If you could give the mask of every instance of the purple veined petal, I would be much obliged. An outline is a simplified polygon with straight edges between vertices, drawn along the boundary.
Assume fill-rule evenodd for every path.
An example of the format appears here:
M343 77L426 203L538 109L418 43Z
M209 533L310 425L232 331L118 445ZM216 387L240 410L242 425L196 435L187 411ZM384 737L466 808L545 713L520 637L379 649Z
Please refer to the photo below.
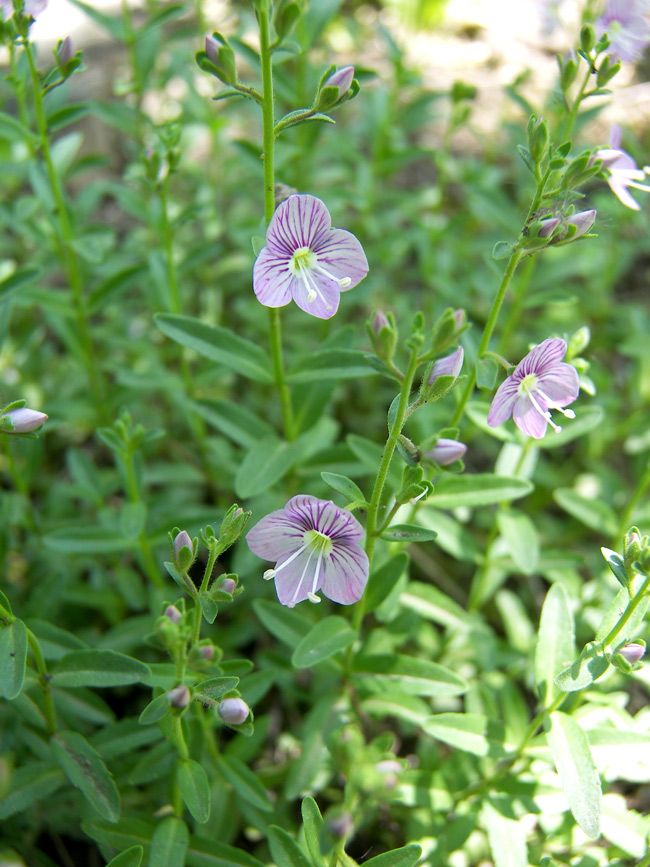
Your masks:
M289 556L303 545L304 528L297 523L293 517L286 514L285 510L281 509L273 512L261 519L246 535L246 541L251 551L261 558L270 561L278 561Z
M260 252L254 264L253 277L253 288L256 296L263 305L270 307L279 307L287 305L292 300L292 287L295 279L289 270L287 258L280 257L268 244Z
M539 376L538 387L547 397L560 406L564 406L574 401L579 393L579 376L577 370L570 364L562 362L554 366L552 370Z
M277 250L291 257L296 250L305 247L312 248L318 242L322 235L331 229L331 218L327 208L322 200L310 195L292 195L278 206L269 224L267 231L267 243Z
M488 425L494 427L498 426L503 423L511 416L515 402L517 398L519 382L511 375L501 385L497 391L492 401L488 415L487 420Z
M626 182L612 174L608 179L608 183L612 191L622 204L629 208L637 211L641 209L638 203L628 191Z
M325 558L322 559L317 582L314 588L314 581L318 560L318 554L312 546L301 552L294 560L283 567L283 563L288 560L288 556L281 558L276 565L277 573L274 578L276 591L281 604L292 607L308 598L308 594L320 590L322 583L323 567Z
M306 529L315 529L332 539L346 544L358 542L363 536L363 528L357 519L348 511L339 507L331 501L317 498L310 495L296 495L285 505L285 512L298 524Z
M320 582L323 593L326 597L339 604L349 605L358 601L363 594L368 580L369 568L368 558L364 550L358 545L335 545L328 557L324 559L322 576Z
M513 419L518 428L528 435L534 438L539 439L543 438L547 429L547 421L540 412L539 413L528 397L522 395L515 403L513 411ZM545 403L537 396L537 401L541 408L545 410Z
M309 291L306 281L296 278L292 285L292 297L297 306L305 312L320 319L328 319L335 315L339 307L341 290L337 283L320 275L312 270L309 274L308 278L312 287L317 294L313 301L308 301Z
M339 291L346 291L354 287L367 275L369 268L367 258L360 242L352 233L342 229L332 229L322 236L313 250L316 254L319 263L339 280L345 277L350 279L350 284L343 288L339 287Z
M532 373L540 375L550 366L556 365L566 354L567 346L566 342L560 338L548 338L533 348L522 360L516 369L515 374L521 378Z

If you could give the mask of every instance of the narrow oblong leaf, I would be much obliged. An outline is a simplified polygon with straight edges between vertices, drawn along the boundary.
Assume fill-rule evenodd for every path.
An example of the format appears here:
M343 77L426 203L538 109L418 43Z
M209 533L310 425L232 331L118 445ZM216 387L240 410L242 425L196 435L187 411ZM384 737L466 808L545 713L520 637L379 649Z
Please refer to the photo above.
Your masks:
M147 681L151 674L150 668L140 661L114 651L90 649L70 652L61 658L52 672L52 683L59 686L70 687L80 686L101 687L112 687Z
M11 775L11 786L9 792L5 794L0 802L0 820L4 820L28 807L37 800L45 798L59 789L66 784L66 777L60 768L45 762L36 762L17 768Z
M376 374L378 372L366 361L366 354L360 351L349 349L334 348L322 350L302 360L298 368L288 373L287 380L292 383L299 383L320 382L330 379L336 380L354 378Z
M158 327L163 333L183 346L194 350L203 356L227 367L239 374L261 383L272 383L273 379L271 372L272 366L270 359L259 345L241 337L228 329L218 326L205 323L192 317L163 313L158 313L154 318Z
M15 699L21 692L24 683L27 649L27 630L23 621L16 619L7 625L0 627L0 696L9 700Z
M507 815L495 806L490 800L486 799L483 803L481 810L482 825L486 829L495 867L528 867L529 862L526 841L526 829L509 810Z
M355 678L370 677L374 687L381 687L386 690L395 688L408 694L426 696L460 695L465 693L469 687L467 681L449 669L427 660L400 654L362 654L355 658L352 665L352 673Z
M131 847L113 858L105 867L140 867L144 854L144 850L142 846L137 845Z
M24 267L17 270L0 282L0 302L4 302L12 295L24 286L34 282L42 273L41 269L33 267Z
M138 718L138 722L142 725L150 725L162 719L169 711L171 706L170 701L166 693L163 693L152 700L144 709Z
M514 510L500 510L497 514L497 525L511 557L517 568L527 575L533 574L537 570L538 566L540 545L537 530L531 518L522 512Z
M571 488L558 488L553 491L553 498L560 507L589 528L607 536L612 536L616 534L618 522L613 509L607 504L596 499L583 496Z
M587 737L578 723L571 717L561 711L554 711L551 715L551 725L547 733L547 738L569 807L577 823L588 837L595 839L600 835L600 809L602 797L600 781L591 754Z
M440 509L453 509L461 506L476 507L490 505L523 497L532 492L533 486L531 482L516 477L502 476L486 473L482 474L449 475L444 477L436 484L434 492L427 498L427 506Z
M381 538L390 541L402 542L403 543L432 541L438 536L437 532L426 528L411 524L394 524L381 533Z
M596 642L590 642L583 649L578 659L555 678L555 684L562 692L574 692L585 688L591 684L607 670L609 663L602 650Z
M222 756L217 761L218 770L226 781L231 785L234 790L244 801L261 810L267 812L272 811L273 806L265 789L255 775L243 762L232 756Z
M268 829L268 838L269 846L275 867L311 867L307 859L297 844L289 834L283 829L275 825L270 825Z
M111 822L117 822L120 811L120 797L112 776L100 756L91 746L81 734L63 731L53 736L50 742L54 756L73 786L79 789L101 816Z
M156 828L152 836L148 867L184 867L186 853L190 838L188 826L180 818L173 816L167 816Z
M365 502L365 498L363 493L357 484L346 476L335 473L325 471L320 473L323 481L332 488L343 495L349 502Z
M306 843L312 859L316 864L320 864L322 855L320 841L325 825L321 812L314 798L310 796L306 796L302 801L301 806L301 812Z
M278 603L267 600L254 600L253 609L262 623L276 638L293 649L310 630L313 624L298 612L287 608Z
M373 611L387 598L407 568L410 561L408 553L402 551L391 557L370 574L367 588L365 592L366 598L366 610Z
M183 801L191 814L196 821L203 824L209 820L211 803L209 782L205 769L197 762L191 759L186 759L178 762L176 778Z
M574 623L565 588L559 583L555 583L549 589L542 609L534 663L536 686L542 707L548 707L554 699L556 692L555 679L574 656Z
M272 437L258 442L248 451L238 469L235 478L235 491L238 497L247 499L266 490L287 473L302 454L302 447L300 443L288 443Z
M292 664L297 668L306 668L317 664L323 660L350 646L357 638L357 631L351 628L348 621L341 617L335 615L318 622L299 642L292 656Z
M414 867L420 859L422 852L420 845L411 844L382 854L374 857L364 862L364 867Z
M428 717L423 724L424 731L441 741L464 751L480 756L489 756L500 758L507 753L504 745L505 739L505 730L502 724L481 714L463 713L442 713Z
M212 700L217 701L227 692L236 688L239 683L239 677L215 677L203 681L196 685L193 691L201 694Z

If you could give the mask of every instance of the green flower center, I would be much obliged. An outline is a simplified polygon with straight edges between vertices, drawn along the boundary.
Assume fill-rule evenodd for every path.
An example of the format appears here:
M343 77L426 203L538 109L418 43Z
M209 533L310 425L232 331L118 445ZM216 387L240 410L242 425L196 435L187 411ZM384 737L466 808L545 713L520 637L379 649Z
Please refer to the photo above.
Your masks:
M538 378L536 374L532 373L523 378L518 389L519 394L527 396L538 391Z
M302 276L302 269L312 270L317 261L316 257L309 247L301 247L295 251L289 263L289 267L294 276Z
M327 555L332 551L333 544L330 538L324 534L314 529L305 532L303 538L307 546L311 549L313 553L317 553L322 556Z

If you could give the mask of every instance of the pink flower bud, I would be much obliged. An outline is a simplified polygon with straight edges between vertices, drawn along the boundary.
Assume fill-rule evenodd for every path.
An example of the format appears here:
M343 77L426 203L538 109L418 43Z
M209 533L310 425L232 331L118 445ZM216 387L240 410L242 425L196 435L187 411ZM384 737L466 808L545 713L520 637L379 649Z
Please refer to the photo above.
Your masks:
M184 570L188 568L191 563L194 553L192 540L186 531L182 530L175 536L173 544L174 554L176 561L180 568Z
M465 311L462 309L458 309L454 311L453 316L456 328L457 331L464 325L466 317Z
M220 67L219 53L219 42L211 36L209 35L205 37L205 51L208 58L215 66Z
M345 812L329 817L328 816L327 825L329 830L334 837L341 839L350 835L354 829L354 821L352 816L349 812Z
M372 321L372 328L374 333L378 336L382 328L391 326L386 316L382 310L378 310L374 315Z
M244 700L240 698L233 697L227 698L221 701L218 706L218 714L222 721L228 725L239 725L246 721L250 713L250 709Z
M595 209L578 212L568 218L567 223L576 227L576 231L573 237L575 239L587 233L593 225L597 213Z
M236 583L233 579L229 578L225 578L219 586L219 590L220 589L232 595L237 587Z
M324 83L323 87L334 86L338 87L339 93L338 99L340 100L348 91L354 77L354 66L347 66L336 70Z
M207 661L211 661L214 659L215 651L213 645L202 645L200 648L200 655L203 660Z
M74 55L74 47L71 39L68 35L58 46L58 59L61 66L64 67L67 65Z
M447 466L462 458L467 450L467 446L464 444L455 440L443 438L439 438L436 443L433 449L422 452L422 457L432 461L436 463L440 466Z
M630 643L619 649L618 652L629 664L633 666L638 663L645 653L645 646L637 643Z
M189 704L191 699L191 695L190 691L186 685L182 684L175 687L167 692L167 696L172 706L178 709L185 709Z
M0 418L9 418L13 425L13 430L3 429L0 425L0 430L5 433L16 434L33 432L42 426L48 417L46 414L24 407L11 410L1 415Z
M174 624L178 624L180 621L182 616L180 611L177 607L173 605L169 605L165 610L164 615Z
M439 376L453 376L456 380L462 368L464 356L464 351L461 345L455 352L450 355L436 361L431 370L428 380L428 385L431 387Z
M553 216L543 220L541 225L537 233L537 237L542 238L550 238L553 232L561 222L561 218Z

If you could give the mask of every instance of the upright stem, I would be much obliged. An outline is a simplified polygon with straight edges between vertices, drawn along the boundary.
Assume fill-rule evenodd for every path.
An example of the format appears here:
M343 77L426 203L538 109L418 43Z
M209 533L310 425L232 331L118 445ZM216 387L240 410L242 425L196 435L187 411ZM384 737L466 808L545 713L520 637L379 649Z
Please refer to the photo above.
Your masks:
M630 524L632 516L640 499L641 499L650 483L650 460L648 463L632 495L629 499L624 510L620 520L616 549L622 547L623 541Z
M262 107L263 129L263 162L264 208L265 223L267 227L275 211L274 147L275 142L274 123L274 103L272 58L270 40L269 0L263 0L259 8L260 47L263 97ZM269 308L269 332L275 384L280 399L285 437L289 440L295 440L294 419L290 392L286 380L284 369L280 312L278 308Z
M207 590L209 586L212 573L217 557L219 548L217 544L213 544L210 548L209 555L199 592L203 592ZM197 644L200 638L201 618L201 609L199 599L196 597L195 602L192 644Z
M59 220L59 235L58 239L61 261L67 273L72 295L84 357L84 362L98 416L103 419L105 415L103 384L99 375L88 325L83 288L83 280L79 261L74 246L75 237L65 201L61 184L52 159L40 81L34 58L31 44L26 38L23 43L30 70L33 88L34 104L42 152Z
M624 613L606 637L602 642L602 647L607 648L631 618L638 605L647 594L650 587L650 576L646 578L639 590L629 602Z
M158 566L152 552L150 543L144 528L140 533L138 538L140 549L146 572L152 583L157 589L162 589L165 584L159 572ZM132 503L137 504L142 502L139 486L136 477L133 459L134 455L130 448L124 455L124 465L126 474L127 488L127 492Z
M50 679L45 661L38 640L31 630L27 629L27 634L28 644L34 660L38 674L44 701L44 707L48 731L50 735L55 733L57 729L56 716L55 709L50 686Z

